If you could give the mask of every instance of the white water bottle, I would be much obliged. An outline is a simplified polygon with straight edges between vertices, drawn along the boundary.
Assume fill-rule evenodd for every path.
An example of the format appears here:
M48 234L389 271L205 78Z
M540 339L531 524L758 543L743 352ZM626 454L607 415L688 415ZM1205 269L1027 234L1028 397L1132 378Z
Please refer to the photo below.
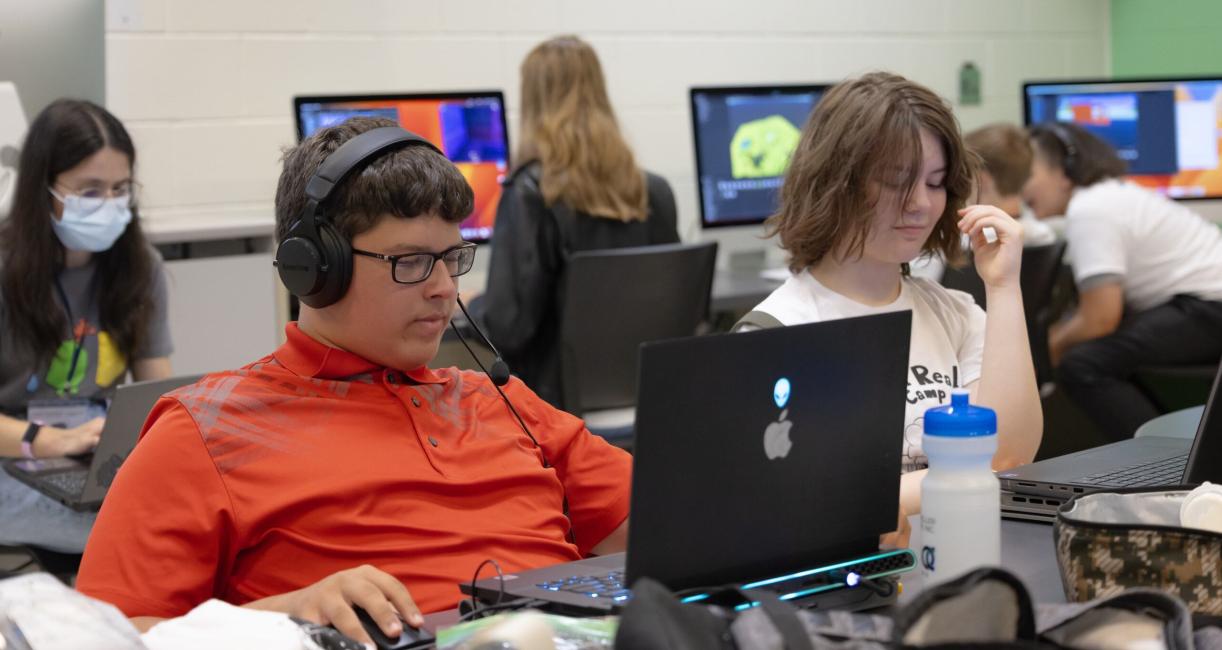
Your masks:
M929 470L921 485L921 512L922 544L920 559L924 584L928 586L953 579L981 566L997 566L1000 562L1000 485L990 466L997 447L996 413L992 409L970 405L968 390L957 389L952 392L951 405L928 409L924 417L923 449L929 460Z

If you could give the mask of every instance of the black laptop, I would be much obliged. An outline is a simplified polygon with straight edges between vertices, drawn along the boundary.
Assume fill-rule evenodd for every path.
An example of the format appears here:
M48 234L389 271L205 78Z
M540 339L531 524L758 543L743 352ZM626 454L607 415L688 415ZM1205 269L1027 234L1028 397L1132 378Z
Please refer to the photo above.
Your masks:
M4 469L11 475L35 489L75 510L85 511L98 509L121 464L134 448L145 420L155 403L163 394L199 380L201 374L160 380L131 383L117 387L110 404L97 447L89 458L10 459L4 462Z
M503 582L496 577L473 583L476 596L493 603L502 598L538 597L554 610L580 613L615 611L632 596L626 586L647 575L675 590L690 590L698 599L700 588L732 584L770 587L789 600L839 588L851 574L872 578L902 572L914 566L909 550L879 553L879 536L896 528L901 458L911 313L907 311L804 325L652 343L641 346L628 552L507 575Z
M1189 485L1205 481L1222 482L1222 396L1219 390L1222 373L1221 364L1193 439L1152 436L1138 437L1018 467L998 474L1002 489L1002 515L1008 518L1052 522L1060 505L1075 495L1102 489Z

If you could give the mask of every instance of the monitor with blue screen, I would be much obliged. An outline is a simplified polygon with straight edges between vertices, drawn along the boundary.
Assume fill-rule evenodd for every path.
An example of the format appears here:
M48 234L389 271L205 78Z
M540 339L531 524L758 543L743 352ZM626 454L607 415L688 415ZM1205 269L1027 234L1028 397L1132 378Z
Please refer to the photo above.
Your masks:
M1074 123L1109 142L1128 166L1128 179L1177 199L1216 199L1222 197L1222 77L1205 78L1028 82L1023 85L1025 123L1031 125L1053 121Z
M776 211L778 193L790 159L798 143L801 129L828 85L803 84L798 85L712 87L690 88L691 115L696 156L697 179L702 225L707 228L760 223Z
M456 93L427 93L345 96L294 97L294 112L299 140L309 136L319 129L335 125L355 116L382 117L394 120L404 127L436 144L457 167L473 189L475 201L472 214L461 223L462 237L469 241L482 242L490 239L501 192L501 183L509 169L509 147L503 95L500 91L475 91Z

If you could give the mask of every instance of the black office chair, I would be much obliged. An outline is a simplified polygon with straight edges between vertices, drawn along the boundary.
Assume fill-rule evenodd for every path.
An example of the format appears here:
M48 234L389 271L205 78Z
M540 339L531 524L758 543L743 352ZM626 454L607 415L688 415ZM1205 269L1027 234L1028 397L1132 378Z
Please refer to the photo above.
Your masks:
M1059 315L1058 303L1054 298L1063 267L1062 263L1066 245L1063 240L1039 246L1028 246L1023 249L1020 279L1025 315L1037 380L1040 385L1053 381L1053 374L1048 352L1047 332L1050 325ZM944 287L968 292L981 307L987 309L983 282L975 271L971 253L968 253L967 264L961 268L946 267L942 281Z
M1065 300L1060 300L1057 291L1066 268L1062 263L1067 244L1061 240L1047 245L1026 247L1023 251L1020 279L1029 338L1038 385L1043 385L1054 381L1054 374L1049 354L1048 329L1060 316L1065 304Z
M631 446L637 386L638 348L644 342L694 335L707 316L717 248L715 242L696 244L673 244L592 251L575 253L568 261L561 284L560 319L562 405L565 410L585 418L589 429L625 449Z
M1166 365L1151 365L1139 367L1136 371L1136 384L1147 396L1159 411L1164 414L1207 401L1211 387L1218 371L1218 363L1202 363L1200 364Z
M28 556L29 560L15 567L7 567L5 571L0 571L0 579L19 574L31 566L35 566L45 572L54 576L67 585L72 587L72 582L79 570L82 554L76 553L63 553L35 546L23 545L21 546L0 546L0 553L9 554L19 554Z

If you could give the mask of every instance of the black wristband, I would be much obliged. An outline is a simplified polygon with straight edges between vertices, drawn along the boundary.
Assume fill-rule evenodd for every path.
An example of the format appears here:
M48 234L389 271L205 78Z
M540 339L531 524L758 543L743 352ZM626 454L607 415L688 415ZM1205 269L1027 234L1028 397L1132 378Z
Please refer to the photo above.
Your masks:
M22 442L32 444L40 431L43 425L37 422L30 422L22 438Z

